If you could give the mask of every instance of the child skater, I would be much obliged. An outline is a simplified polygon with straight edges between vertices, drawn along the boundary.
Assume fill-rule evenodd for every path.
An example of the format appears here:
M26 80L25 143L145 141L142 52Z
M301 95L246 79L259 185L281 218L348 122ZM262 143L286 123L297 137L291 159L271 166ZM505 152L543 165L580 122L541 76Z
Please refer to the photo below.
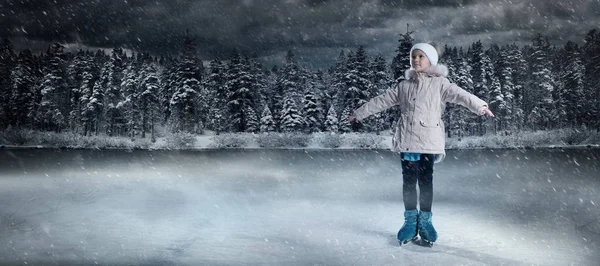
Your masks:
M426 43L418 43L411 48L410 55L411 68L405 71L406 80L394 84L393 88L374 98L357 109L348 119L352 122L357 122L367 117L396 105L400 106L401 112L392 141L392 151L400 153L403 179L403 198L405 209L404 215L405 221L398 233L397 238L401 245L416 239L417 235L431 247L437 239L437 233L432 224L432 214L431 210L433 195L432 183L433 175L433 164L441 162L445 156L445 133L444 124L441 118L447 102L459 104L480 115L494 116L486 102L471 94L449 81L446 77L448 73L447 67L438 63L438 50L431 45ZM417 210L417 193L416 189L417 181L419 188L419 199L420 211Z

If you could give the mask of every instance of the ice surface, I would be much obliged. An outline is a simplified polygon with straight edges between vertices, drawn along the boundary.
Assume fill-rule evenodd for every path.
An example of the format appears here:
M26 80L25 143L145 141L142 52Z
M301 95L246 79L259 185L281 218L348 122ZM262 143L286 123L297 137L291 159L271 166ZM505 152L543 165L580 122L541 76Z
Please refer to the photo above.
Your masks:
M0 154L0 264L59 264L214 265L597 265L600 240L600 182L598 161L600 150L501 150L449 151L446 161L435 166L433 219L440 238L431 249L412 244L399 247L394 235L403 223L402 182L399 156L388 151L313 151L291 150L215 151L159 151L5 150Z

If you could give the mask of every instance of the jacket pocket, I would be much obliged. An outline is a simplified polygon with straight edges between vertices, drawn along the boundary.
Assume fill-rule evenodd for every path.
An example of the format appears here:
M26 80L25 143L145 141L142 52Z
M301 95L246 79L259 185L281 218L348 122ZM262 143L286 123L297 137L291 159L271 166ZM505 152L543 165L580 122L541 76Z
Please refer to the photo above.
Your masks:
M431 128L439 128L441 124L440 125L440 120L436 120L432 119L433 120L426 120L422 119L420 120L419 121L420 125L424 127Z

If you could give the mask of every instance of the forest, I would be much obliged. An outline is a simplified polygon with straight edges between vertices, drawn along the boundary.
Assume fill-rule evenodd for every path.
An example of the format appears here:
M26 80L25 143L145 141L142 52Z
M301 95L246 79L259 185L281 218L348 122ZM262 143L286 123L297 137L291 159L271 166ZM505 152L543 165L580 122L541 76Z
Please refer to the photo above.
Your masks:
M280 66L264 67L256 54L248 56L233 50L229 58L198 59L198 48L192 36L185 36L178 56L156 56L143 52L126 53L122 46L107 50L66 52L63 44L53 43L45 53L34 54L29 50L16 51L10 40L4 39L0 44L0 130L25 129L46 132L71 132L85 136L98 135L154 138L157 125L171 132L202 134L206 130L222 133L253 132L298 132L303 133L326 132L380 132L394 127L400 109L392 108L369 118L357 125L350 124L347 119L354 109L404 79L404 71L409 68L409 51L415 41L408 32L400 35L395 58L385 58L380 54L372 55L361 46L353 50L341 50L334 64L327 69L312 69L299 65L291 48ZM583 46L569 40L562 46L551 45L545 36L539 33L532 37L530 44L520 47L516 44L484 46L480 40L467 47L441 46L441 63L448 67L450 81L488 102L496 117L491 121L471 113L465 108L448 104L444 117L448 137L495 135L511 135L519 132L570 128L597 131L600 126L600 34L595 28L583 37Z

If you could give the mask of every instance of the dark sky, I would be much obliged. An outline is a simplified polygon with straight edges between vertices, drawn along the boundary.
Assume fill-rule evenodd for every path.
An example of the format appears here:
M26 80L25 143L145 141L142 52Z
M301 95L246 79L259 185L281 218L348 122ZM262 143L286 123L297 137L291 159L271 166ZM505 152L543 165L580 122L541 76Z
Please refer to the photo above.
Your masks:
M419 1L385 0L80 0L0 0L0 37L10 37L17 49L30 48L36 51L45 50L49 42L58 41L69 44L70 48L111 48L119 44L126 48L154 53L177 53L187 28L196 39L200 59L207 60L218 57L226 60L235 48L247 54L255 53L267 62L280 64L289 48L293 49L302 65L317 67L329 66L334 62L341 49L354 50L360 45L364 45L370 57L380 52L389 63L394 55L400 34L406 32L407 22L414 31L413 37L418 41L432 41L442 45L465 46L479 39L485 44L493 43L504 44L508 43L527 44L536 31L547 35L553 44L562 45L569 39L581 44L585 35L589 30L600 27L600 0L555 1L551 0L423 0Z

